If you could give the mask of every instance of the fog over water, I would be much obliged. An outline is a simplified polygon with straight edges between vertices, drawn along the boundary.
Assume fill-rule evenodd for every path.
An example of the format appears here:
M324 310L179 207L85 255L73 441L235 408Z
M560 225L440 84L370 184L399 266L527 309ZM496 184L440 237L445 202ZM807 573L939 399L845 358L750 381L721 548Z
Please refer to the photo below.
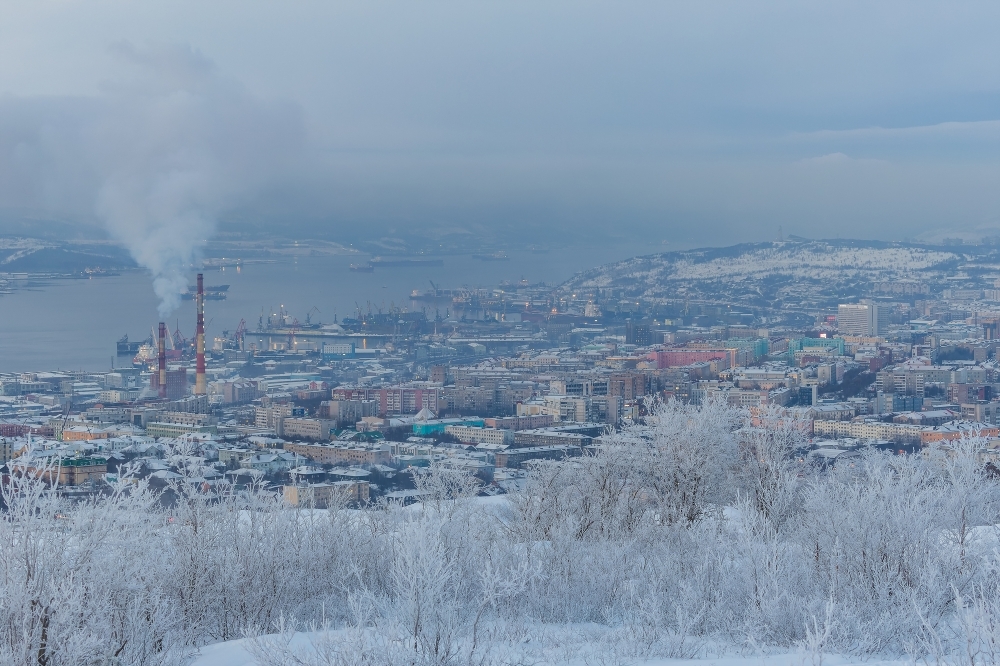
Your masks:
M82 4L43 0L5 5L0 28L0 225L49 220L105 230L153 274L165 314L173 308L184 277L179 274L216 230L251 227L268 234L356 241L406 234L445 240L472 236L503 245L523 239L546 243L569 237L600 246L626 232L705 245L770 239L779 234L889 239L1000 233L1000 72L1000 4L979 2L788 3L668 3L640 0L623 6L594 2L506 3L255 2L179 0L168 5L105 0Z
M410 302L409 295L413 289L429 290L431 280L443 288L466 286L494 286L503 280L557 283L593 266L651 251L640 242L608 248L562 248L543 253L509 252L510 261L481 261L468 256L444 256L442 266L376 268L375 273L359 273L348 270L350 263L363 263L359 256L304 257L272 263L248 263L239 268L204 270L206 286L230 284L227 300L206 302L206 332L209 342L224 330L234 331L242 317L250 330L255 329L262 311L283 307L302 322L314 306L321 311L312 318L327 323L354 314L357 302L366 311L370 301L372 309L393 305L410 309L425 307L433 317L433 304ZM118 338L127 333L131 340L143 340L157 323L157 297L146 274L136 271L118 276L75 280L53 280L0 296L0 373L62 369L108 370L111 366ZM194 335L194 301L184 301L167 322L172 332L178 325L186 338Z
M162 4L99 0L87 4L40 0L6 4L0 27L0 235L40 234L51 238L106 237L120 244L146 272L116 279L57 285L0 299L0 367L102 366L122 332L141 337L158 316L190 322L190 303L179 301L192 266L220 233L277 239L316 238L374 251L391 246L400 254L438 249L452 253L576 244L562 259L535 254L497 266L453 260L428 273L353 275L333 266L317 280L292 280L297 273L254 267L218 311L227 328L285 300L296 316L313 307L349 313L355 301L398 302L430 277L448 286L494 282L501 277L562 280L576 271L627 256L663 249L769 240L781 235L941 242L945 237L976 241L1000 235L1000 39L1000 4L981 2L788 3L667 3L642 0L623 6L592 2L500 3L265 2L226 0Z

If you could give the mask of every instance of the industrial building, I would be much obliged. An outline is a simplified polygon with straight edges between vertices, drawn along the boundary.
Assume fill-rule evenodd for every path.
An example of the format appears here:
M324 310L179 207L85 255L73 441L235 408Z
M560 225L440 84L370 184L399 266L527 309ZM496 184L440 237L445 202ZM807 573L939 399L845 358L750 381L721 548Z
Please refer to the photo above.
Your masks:
M583 449L579 446L568 444L559 444L546 446L529 447L499 451L495 454L496 468L518 468L525 462L529 460L555 460L582 455Z

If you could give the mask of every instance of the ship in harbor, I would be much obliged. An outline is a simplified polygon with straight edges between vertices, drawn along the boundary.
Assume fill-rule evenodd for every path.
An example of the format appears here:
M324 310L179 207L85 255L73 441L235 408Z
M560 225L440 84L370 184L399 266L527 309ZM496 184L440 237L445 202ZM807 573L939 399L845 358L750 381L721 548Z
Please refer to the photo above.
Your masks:
M117 356L132 356L136 355L143 344L151 344L153 339L149 338L143 341L130 341L127 334L117 341Z
M443 289L430 280L432 290L421 290L415 289L411 291L410 299L414 301L426 301L449 300L466 296L470 290L465 288L451 289Z
M419 258L395 257L386 257L376 256L370 260L369 265L376 267L406 267L429 266L443 266L443 259Z
M475 259L483 261L508 261L509 258L505 252L501 251L487 254L474 254L471 256Z
M227 292L231 285L208 286L204 286L204 296L205 300L221 301L227 299ZM190 286L187 292L181 295L184 300L194 300L197 294L197 286Z
M148 342L144 342L138 349L132 361L133 366L143 366L152 363L157 357L157 346Z
M242 259L238 258L215 257L206 259L202 262L202 266L206 269L215 268L240 267L243 263Z

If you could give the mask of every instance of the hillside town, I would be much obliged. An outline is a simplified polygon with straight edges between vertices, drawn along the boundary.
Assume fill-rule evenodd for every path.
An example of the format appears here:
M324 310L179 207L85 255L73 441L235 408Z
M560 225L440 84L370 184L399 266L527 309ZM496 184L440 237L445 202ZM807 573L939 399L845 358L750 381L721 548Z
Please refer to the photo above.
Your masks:
M8 468L48 469L65 493L95 492L125 464L135 465L154 482L166 485L182 476L209 489L221 481L238 485L265 483L292 504L307 501L324 505L333 493L345 490L357 504L384 497L410 501L416 497L411 471L435 464L465 470L479 479L485 493L503 493L518 482L528 461L577 457L602 446L602 438L624 425L639 423L655 400L701 405L714 400L748 410L776 409L795 422L807 441L801 455L827 464L869 446L912 454L933 443L974 434L1000 444L999 288L900 281L871 283L868 297L813 310L805 327L800 313L783 319L738 302L627 300L613 286L566 294L567 287L507 283L490 289L413 292L420 309L367 312L329 324L300 320L283 310L260 319L255 331L243 324L206 344L204 332L205 291L198 276L196 337L189 340L161 324L157 339L118 348L134 356L108 372L30 372L0 375L0 461Z

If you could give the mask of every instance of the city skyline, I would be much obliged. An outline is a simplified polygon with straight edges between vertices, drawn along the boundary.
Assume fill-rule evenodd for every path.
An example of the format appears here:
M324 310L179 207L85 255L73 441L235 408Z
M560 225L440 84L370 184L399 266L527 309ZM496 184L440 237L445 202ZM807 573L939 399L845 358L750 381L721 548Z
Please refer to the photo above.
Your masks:
M1000 4L920 2L552 2L170 0L15 0L4 4L0 30L0 664L15 666L600 666L989 665L1000 661L1000 60Z

